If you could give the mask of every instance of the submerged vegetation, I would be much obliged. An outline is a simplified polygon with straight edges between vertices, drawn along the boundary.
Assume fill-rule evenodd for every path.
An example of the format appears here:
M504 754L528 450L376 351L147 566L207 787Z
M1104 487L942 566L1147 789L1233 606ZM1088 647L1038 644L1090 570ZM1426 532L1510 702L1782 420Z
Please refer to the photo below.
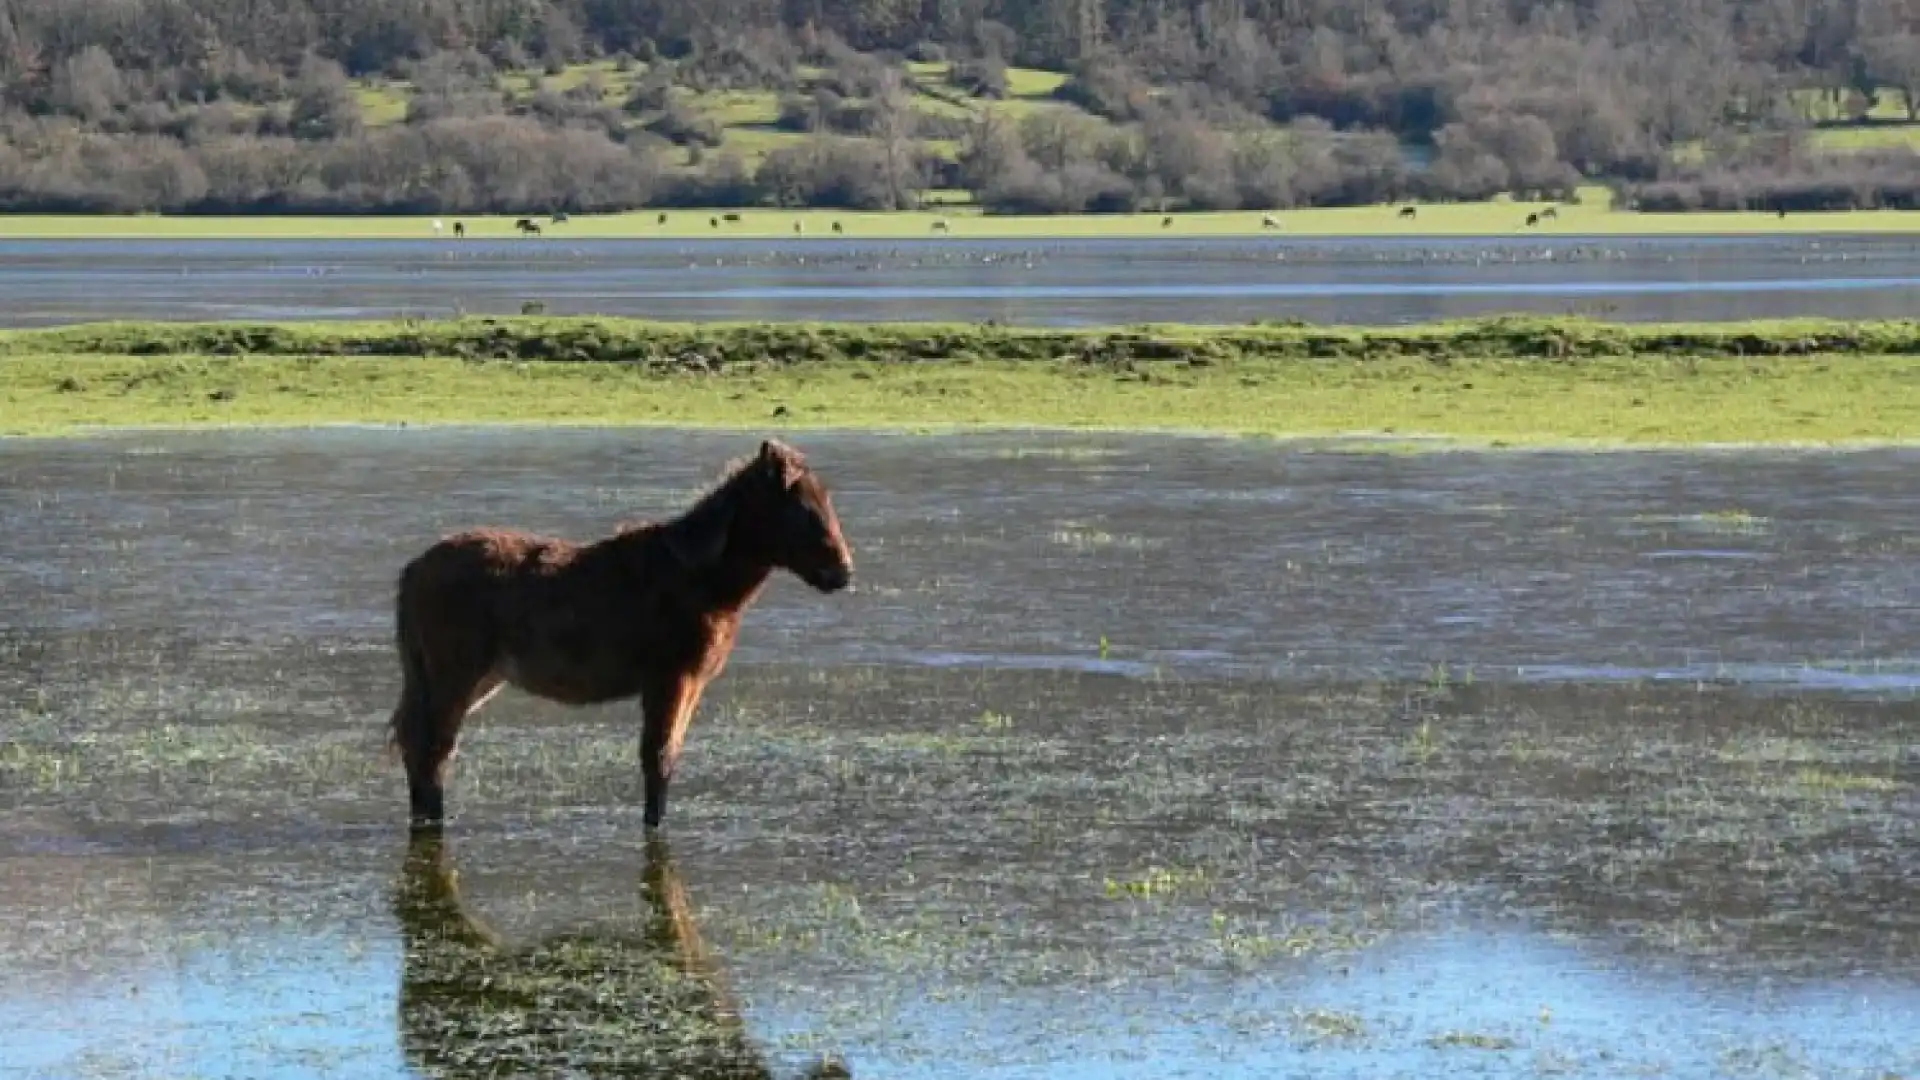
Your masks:
M1522 444L1580 441L1621 444L1894 442L1920 438L1920 324L1807 322L1688 325L1618 325L1570 319L1496 319L1393 329L1287 325L1042 329L957 325L665 324L602 318L474 318L444 321L288 324L98 324L0 334L0 432L43 435L94 427L516 422L928 428L1018 426L1204 430L1244 434L1433 436Z

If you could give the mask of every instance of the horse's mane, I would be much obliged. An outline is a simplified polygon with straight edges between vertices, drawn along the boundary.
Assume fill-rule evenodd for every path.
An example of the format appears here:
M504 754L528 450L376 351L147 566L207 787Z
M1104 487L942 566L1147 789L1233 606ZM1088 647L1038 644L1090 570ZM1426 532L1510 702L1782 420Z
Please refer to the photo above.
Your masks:
M718 471L717 477L701 490L692 503L678 512L657 519L621 521L616 527L616 534L621 535L658 529L714 512L732 499L742 481L759 461L758 456L750 454L736 457L723 464Z

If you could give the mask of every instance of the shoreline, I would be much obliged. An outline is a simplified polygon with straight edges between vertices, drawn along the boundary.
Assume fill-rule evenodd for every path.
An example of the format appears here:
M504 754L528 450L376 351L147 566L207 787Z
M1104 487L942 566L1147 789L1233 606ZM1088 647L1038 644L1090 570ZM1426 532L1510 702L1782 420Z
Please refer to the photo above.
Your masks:
M1065 426L1007 423L949 425L835 424L784 426L778 423L662 421L511 421L493 420L413 422L336 420L245 423L139 423L123 425L72 425L49 432L0 434L0 447L67 443L94 438L189 435L234 436L319 433L444 434L456 433L621 432L720 433L757 437L870 436L901 438L965 438L973 436L1095 437L1270 443L1284 449L1305 449L1333 453L1388 455L1466 454L1697 455L1810 455L1831 456L1920 449L1920 431L1911 436L1825 441L1710 441L1631 442L1545 436L1520 440L1421 433L1394 434L1368 431L1283 433L1180 427Z

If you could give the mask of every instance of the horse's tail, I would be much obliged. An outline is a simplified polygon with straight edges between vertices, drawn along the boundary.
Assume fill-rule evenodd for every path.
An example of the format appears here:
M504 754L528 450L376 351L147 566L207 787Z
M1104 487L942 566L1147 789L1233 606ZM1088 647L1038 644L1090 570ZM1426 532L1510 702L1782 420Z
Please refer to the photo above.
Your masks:
M400 700L389 721L389 747L404 750L422 735L421 725L431 723L430 696L425 652L418 636L418 619L413 609L416 602L413 578L416 568L411 562L402 570L397 583L395 603L395 639L403 677Z

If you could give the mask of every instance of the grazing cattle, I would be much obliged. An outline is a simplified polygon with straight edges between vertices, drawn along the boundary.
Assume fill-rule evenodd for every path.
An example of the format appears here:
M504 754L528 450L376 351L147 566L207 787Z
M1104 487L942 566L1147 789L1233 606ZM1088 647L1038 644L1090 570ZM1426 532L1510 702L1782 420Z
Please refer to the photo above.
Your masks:
M1525 221L1525 225L1530 227L1538 225L1540 216L1536 213L1529 213Z
M474 529L446 536L406 563L397 580L395 640L404 681L388 727L405 765L414 824L443 820L445 771L465 720L505 685L573 707L640 697L643 711L641 750L647 827L657 827L663 818L667 789L701 696L727 663L743 616L775 571L784 568L821 593L836 593L852 584L853 561L825 485L798 450L770 439L689 509L669 521L623 527L611 536L585 544L501 527Z
M1268 229L1276 229L1280 228L1280 223L1278 219L1271 215L1263 215L1262 222L1262 227Z
M1173 218L1170 216L1164 216L1161 223L1162 229L1171 227L1173 223Z
M514 225L523 235L539 235L542 231L540 225L529 218L519 218Z
M710 227L717 229L720 225L720 222L718 218L709 217Z
M664 837L649 836L639 877L637 925L624 931L604 924L515 944L468 911L441 831L420 829L411 835L390 902L401 948L397 1010L399 1052L414 1070L447 1080L505 1077L684 1077L705 1080L773 1080L775 1075L702 933ZM850 1079L853 1073L838 1056L818 1055L803 1075L809 1080Z
M1417 208L1413 206L1406 206L1399 211L1398 217L1402 219L1411 219L1417 217Z
M795 221L792 226L794 234L798 235L803 233L803 226L801 222Z
M836 234L843 234L844 232L841 222L836 220L831 224L832 232Z
M950 231L950 225L946 218L936 218L931 227L933 231L945 233Z
M453 232L455 237L464 237L466 234L466 228L463 222L457 220L453 226Z
M736 212L729 212L722 215L723 219L730 223L737 223L741 221L741 215Z
M657 217L657 224L664 225L668 223L668 215L665 213L660 213Z
M563 224L570 221L569 215L565 212L556 212L549 217L552 224Z
M1551 206L1544 209L1540 212L1540 216L1541 220L1553 219L1557 220L1558 217L1557 208Z
M444 230L444 225L442 221L438 219L434 219L431 223L431 229L436 236L441 236Z

